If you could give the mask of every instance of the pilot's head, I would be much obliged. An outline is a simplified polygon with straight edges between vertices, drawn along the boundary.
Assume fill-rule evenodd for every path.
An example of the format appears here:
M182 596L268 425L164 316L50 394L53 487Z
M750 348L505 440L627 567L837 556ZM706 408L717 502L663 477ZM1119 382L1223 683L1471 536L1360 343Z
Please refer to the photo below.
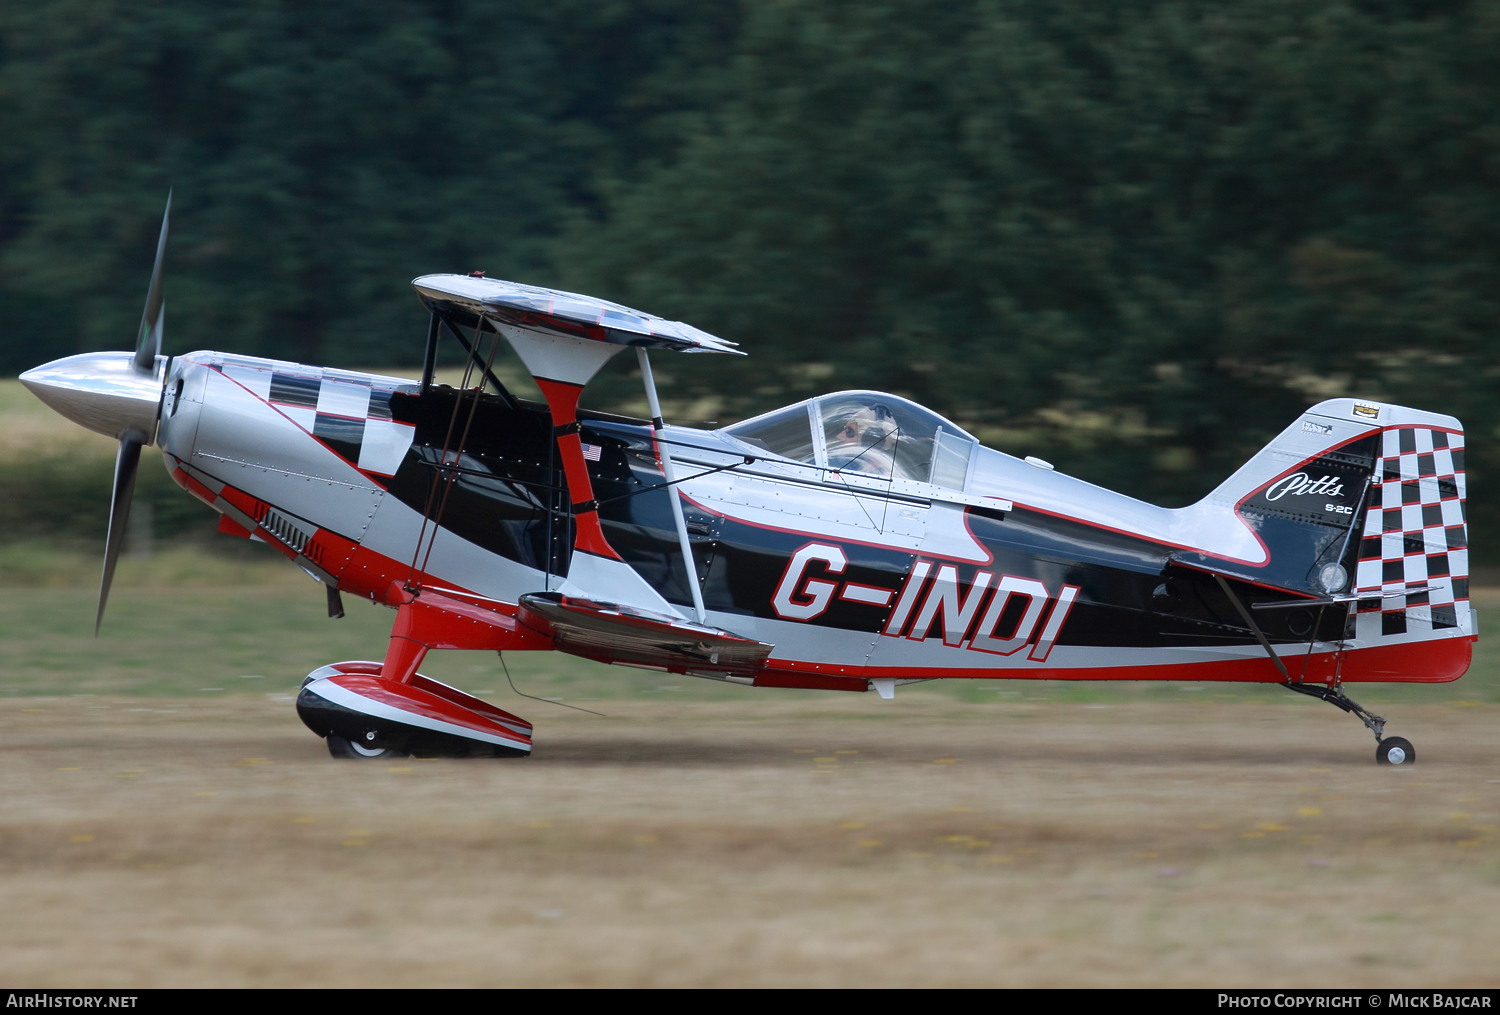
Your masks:
M844 425L834 436L837 443L857 445L866 448L878 448L889 450L894 444L897 426L892 412L884 404L876 403L859 409L846 418Z

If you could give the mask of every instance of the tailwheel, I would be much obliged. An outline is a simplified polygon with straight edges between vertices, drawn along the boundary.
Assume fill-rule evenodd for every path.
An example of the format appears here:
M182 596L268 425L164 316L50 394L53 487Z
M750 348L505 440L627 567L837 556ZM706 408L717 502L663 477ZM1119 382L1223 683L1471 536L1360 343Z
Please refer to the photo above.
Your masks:
M390 748L381 748L351 740L330 732L326 740L331 757L361 760L375 760L401 758L408 756L403 752L399 752ZM367 733L366 738L374 740L374 733Z
M1392 737L1381 740L1377 746L1376 757L1378 764L1399 765L1411 765L1415 763L1416 755L1412 744L1403 737Z

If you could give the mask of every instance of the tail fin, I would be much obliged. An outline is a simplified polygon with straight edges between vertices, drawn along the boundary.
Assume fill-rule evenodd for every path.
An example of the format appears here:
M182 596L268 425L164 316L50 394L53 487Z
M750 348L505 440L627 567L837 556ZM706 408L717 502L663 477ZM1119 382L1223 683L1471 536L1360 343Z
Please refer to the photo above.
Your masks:
M1334 398L1311 408L1195 507L1226 522L1230 511L1260 544L1262 560L1233 560L1201 553L1178 553L1178 561L1260 584L1317 595L1362 595L1356 633L1360 640L1457 628L1472 634L1468 605L1468 572L1462 425L1454 417L1373 401Z

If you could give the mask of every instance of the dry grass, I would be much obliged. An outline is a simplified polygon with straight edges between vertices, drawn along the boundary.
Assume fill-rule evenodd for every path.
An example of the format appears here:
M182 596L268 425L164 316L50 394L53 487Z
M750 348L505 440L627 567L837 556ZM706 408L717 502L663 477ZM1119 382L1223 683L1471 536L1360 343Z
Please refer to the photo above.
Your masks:
M42 985L1224 985L1493 986L1500 980L1500 873L1494 835L1500 801L1495 705L1405 706L1395 725L1418 745L1422 764L1408 771L1377 768L1368 734L1339 712L1286 705L1203 706L1171 703L962 705L939 697L903 693L896 701L748 699L738 702L609 702L606 720L527 703L541 730L536 757L518 762L335 763L297 722L286 699L9 699L0 704L0 769L8 800L0 829L0 979Z

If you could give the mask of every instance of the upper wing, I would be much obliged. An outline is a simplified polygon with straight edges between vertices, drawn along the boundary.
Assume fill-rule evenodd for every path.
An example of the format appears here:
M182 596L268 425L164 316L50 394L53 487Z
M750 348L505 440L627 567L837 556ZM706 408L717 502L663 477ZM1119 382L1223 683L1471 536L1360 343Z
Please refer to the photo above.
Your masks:
M457 309L473 315L483 315L528 330L556 333L618 345L668 348L675 351L732 353L742 355L731 342L712 335L683 322L672 321L589 296L496 279L452 274L421 276L411 283L426 303L445 309Z

